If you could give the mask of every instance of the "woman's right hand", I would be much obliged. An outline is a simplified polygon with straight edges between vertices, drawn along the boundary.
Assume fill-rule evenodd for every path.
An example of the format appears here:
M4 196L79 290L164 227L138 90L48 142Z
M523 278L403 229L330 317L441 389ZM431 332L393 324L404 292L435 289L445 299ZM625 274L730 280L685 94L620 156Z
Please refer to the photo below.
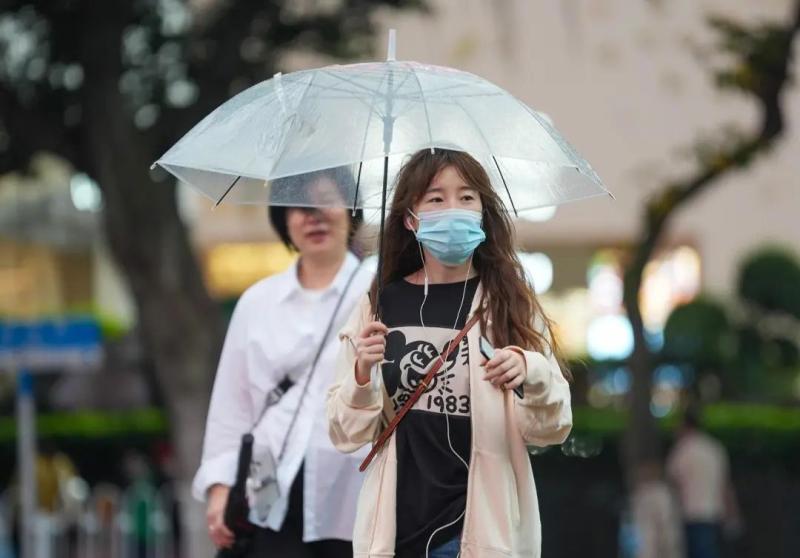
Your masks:
M360 385L364 385L368 383L370 379L370 372L373 366L384 361L386 342L385 336L388 334L388 328L382 323L377 320L366 325L359 335L355 342L356 356L356 380Z
M226 548L233 544L234 540L234 535L227 527L224 522L224 512L230 490L230 487L222 484L214 484L208 491L206 518L209 535L214 545L218 548Z

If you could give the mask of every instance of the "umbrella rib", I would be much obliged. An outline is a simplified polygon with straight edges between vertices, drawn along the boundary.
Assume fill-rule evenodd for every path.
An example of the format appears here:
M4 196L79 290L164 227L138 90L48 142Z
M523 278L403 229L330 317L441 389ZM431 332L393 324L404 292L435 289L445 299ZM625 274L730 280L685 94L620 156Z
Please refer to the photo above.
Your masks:
M471 114L466 109L457 98L453 100L472 123L474 128L477 130L486 147L488 152L492 157L498 170L506 191L513 210L516 216L518 217L518 213L509 188L498 162L486 137L481 128Z
M378 95L371 95L372 102L368 106L370 111L367 120L364 131L361 151L360 158L360 165L363 164L364 154L366 148L369 125L373 116L376 112L375 107ZM381 84L388 76L384 75L381 81ZM361 172L361 165L359 168L359 177ZM356 202L354 199L354 208Z
M421 82L414 68L410 68L410 72L414 77L417 83L419 89L426 120L428 130L429 144L432 144L433 140L432 135L432 130L431 123L426 100L426 97L422 87Z
M233 188L238 182L241 178L241 175L240 175L236 177L236 178L229 186L219 199L216 202L214 207L218 207L224 199Z
M508 185L500 167L499 163L494 155L491 155L503 183L510 201L513 210L516 217L520 217L519 216L517 209L510 192Z
M324 69L320 69L318 73L323 73L338 80L353 86L366 92L370 94L375 94L375 90L371 89L352 80L347 79L333 72Z
M314 80L318 74L316 73L311 73L311 76L303 93L299 101L296 106L295 114L299 114L301 106ZM270 175L271 175L283 156L289 142L288 141L288 136L284 141L284 142L279 153L275 159L272 166L270 170ZM287 137L291 132L291 127L287 132Z
M356 216L358 197L359 189L362 171L363 161L359 162L359 167L357 176L355 192L353 200L352 216Z

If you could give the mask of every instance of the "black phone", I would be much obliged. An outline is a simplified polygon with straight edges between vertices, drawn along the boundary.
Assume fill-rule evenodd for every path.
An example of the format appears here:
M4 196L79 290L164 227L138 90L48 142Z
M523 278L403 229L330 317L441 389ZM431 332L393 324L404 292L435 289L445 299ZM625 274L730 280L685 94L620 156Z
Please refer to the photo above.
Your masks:
M479 349L481 353L487 361L491 360L494 356L494 348L485 336L481 335L479 339ZM515 394L521 399L524 397L524 393L522 384L513 390Z

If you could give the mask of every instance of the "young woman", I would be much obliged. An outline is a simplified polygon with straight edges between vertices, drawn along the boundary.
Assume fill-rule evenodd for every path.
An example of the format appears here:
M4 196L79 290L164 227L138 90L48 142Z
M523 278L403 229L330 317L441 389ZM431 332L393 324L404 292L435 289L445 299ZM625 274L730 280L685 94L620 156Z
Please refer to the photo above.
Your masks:
M253 429L256 445L267 446L275 459L284 454L277 466L277 478L281 494L255 538L249 556L291 556L315 558L347 558L352 556L351 536L361 475L357 471L359 458L338 453L328 440L324 398L331 379L326 372L334 365L338 344L334 334L322 339L339 301L332 333L346 320L361 295L368 290L372 275L348 249L362 216L340 206L321 209L270 206L270 219L282 241L300 254L296 264L288 270L258 282L242 295L232 316L218 368L207 421L202 462L193 484L195 497L207 500L208 534L218 548L232 545L233 535L223 521L224 509L234 478L241 435ZM341 206L354 195L355 184L351 174L343 168L312 173L272 184L273 200L291 188L298 203L325 206L327 199ZM295 384L259 420L267 394L287 379ZM318 349L324 345L306 394L303 389ZM287 432L297 411L291 435ZM298 199L297 192L305 194L305 199Z
M571 429L570 391L557 359L558 351L551 327L525 277L512 245L512 226L482 166L469 155L457 151L427 149L414 154L400 172L386 228L383 278L385 287L378 301L374 285L341 333L342 344L337 365L337 380L328 393L329 435L337 448L348 453L374 441L394 413L403 406L450 342L476 312L480 319L446 360L427 389L368 468L359 499L353 544L355 557L538 557L540 553L540 525L536 491L526 445L561 444ZM479 340L483 334L496 349L488 363L480 354ZM381 375L371 376L371 369L380 363Z

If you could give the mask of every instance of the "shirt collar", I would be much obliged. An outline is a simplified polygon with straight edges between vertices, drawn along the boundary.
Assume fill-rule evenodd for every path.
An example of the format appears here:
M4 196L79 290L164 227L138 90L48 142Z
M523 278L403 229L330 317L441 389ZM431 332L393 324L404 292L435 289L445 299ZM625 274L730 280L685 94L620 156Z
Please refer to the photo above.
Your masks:
M330 294L341 295L347 284L348 280L353 272L359 264L358 258L349 251L348 251L343 262L332 283L324 291L324 296L329 296ZM299 258L293 262L291 266L285 273L281 291L278 297L278 302L283 302L292 298L304 290L298 279L299 263Z

